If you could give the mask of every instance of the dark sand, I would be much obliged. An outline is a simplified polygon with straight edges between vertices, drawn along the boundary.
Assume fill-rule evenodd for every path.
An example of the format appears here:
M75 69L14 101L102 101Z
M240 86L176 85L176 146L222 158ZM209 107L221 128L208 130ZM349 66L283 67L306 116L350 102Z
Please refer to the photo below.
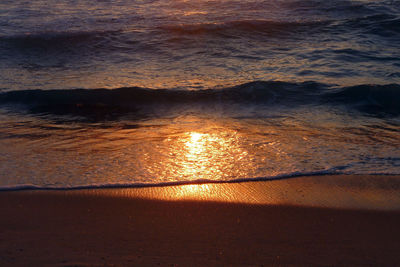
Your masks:
M228 190L230 197L222 198L205 197L207 192L200 191L198 186L100 190L0 192L0 266L26 266L49 265L54 266L89 265L115 265L119 266L140 265L176 265L180 266L239 265L294 265L298 266L321 265L357 265L400 266L400 211L395 204L385 209L384 194L392 202L398 200L397 177L385 177L390 180L369 201L373 210L364 207L362 200L353 202L357 191L349 188L347 196L352 204L347 207L343 199L331 200L346 197L346 190L332 190L331 194L318 194L329 179L337 178L354 185L361 177L325 177L324 182L318 183L319 178L293 179L279 181L235 184L214 184L209 186L209 195ZM249 196L260 194L262 187L266 193L287 186L299 189L298 193L289 192L291 197L283 195L256 202ZM322 205L316 205L322 200L315 197L315 203L296 205L287 199L295 202L305 198L302 188L307 188L312 183L314 194L328 200ZM365 181L378 178L366 177L357 189L371 191L374 183ZM171 192L183 192L181 199L171 197ZM249 200L246 204L243 187L247 188ZM155 197L156 192L164 192L163 197ZM236 191L238 202L233 200ZM393 182L391 189L386 187Z

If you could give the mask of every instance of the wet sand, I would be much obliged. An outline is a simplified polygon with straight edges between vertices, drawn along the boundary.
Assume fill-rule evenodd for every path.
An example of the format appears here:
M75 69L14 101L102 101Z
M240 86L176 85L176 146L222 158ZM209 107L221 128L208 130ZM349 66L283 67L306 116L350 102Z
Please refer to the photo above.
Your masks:
M383 177L327 176L290 179L281 181L228 184L210 184L205 191L205 185L197 185L128 189L101 189L93 190L0 192L0 266L10 266L49 265L53 266L106 265L128 266L133 265L176 265L180 266L239 265L379 265L394 266L400 264L400 213L397 189L399 177L388 177L381 183L377 179ZM337 187L327 186L336 179ZM273 196L267 195L275 191Z

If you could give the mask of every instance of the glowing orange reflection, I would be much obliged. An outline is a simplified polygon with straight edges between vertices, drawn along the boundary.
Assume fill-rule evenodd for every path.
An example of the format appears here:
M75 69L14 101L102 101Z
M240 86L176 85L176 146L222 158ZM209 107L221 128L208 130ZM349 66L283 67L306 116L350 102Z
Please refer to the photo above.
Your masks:
M399 176L388 176L384 178L382 176L362 175L334 175L332 176L310 176L293 179L289 179L261 182L206 184L200 184L160 187L136 188L101 190L88 190L88 194L103 194L124 197L167 200L171 201L182 200L215 201L245 203L252 204L287 205L302 205L306 206L378 210L400 210L400 196L396 190L390 187L382 187L383 184L399 185ZM81 194L81 191L67 191L71 194Z
M213 195L213 186L209 184L198 184L200 185L194 184L196 185L185 185L180 187L176 187L176 190L171 193L167 196L173 199L188 199L199 200L203 198L207 198Z
M223 132L216 131L209 133L190 132L183 135L181 139L176 142L172 149L175 156L175 165L169 165L176 170L172 171L181 177L185 177L191 179L210 179L217 180L227 176L234 168L235 162L247 155L247 152L240 148L236 138L235 133Z

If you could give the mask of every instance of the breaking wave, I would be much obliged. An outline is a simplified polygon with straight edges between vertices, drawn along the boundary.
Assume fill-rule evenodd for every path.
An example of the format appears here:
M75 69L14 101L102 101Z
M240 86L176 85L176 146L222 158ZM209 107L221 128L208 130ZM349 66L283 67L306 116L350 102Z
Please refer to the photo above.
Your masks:
M127 112L135 112L144 106L153 105L180 105L185 104L208 105L227 105L231 104L250 105L288 105L292 106L301 105L326 105L343 106L357 109L361 111L373 114L381 114L400 115L400 106L398 100L400 96L400 85L396 84L382 85L361 85L349 87L333 87L329 85L313 82L293 83L274 81L258 81L221 89L194 90L152 89L133 87L129 87L113 89L83 89L61 90L34 90L12 91L0 93L0 104L5 105L19 104L35 112L63 113L67 114L80 111Z

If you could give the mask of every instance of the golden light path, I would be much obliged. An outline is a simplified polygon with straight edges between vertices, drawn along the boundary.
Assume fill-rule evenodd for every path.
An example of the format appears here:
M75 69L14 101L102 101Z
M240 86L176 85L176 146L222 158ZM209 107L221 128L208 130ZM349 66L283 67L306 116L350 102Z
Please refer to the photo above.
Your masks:
M202 180L228 180L253 175L258 166L251 161L253 155L246 146L244 137L242 133L236 129L228 127L219 121L209 120L189 116L189 117L180 118L173 122L169 121L163 129L161 134L158 130L158 134L149 130L148 135L158 135L154 137L155 141L147 146L143 157L135 157L136 162L140 161L147 175L161 182L191 181Z
M248 154L247 152L240 148L237 144L235 136L227 132L207 133L192 132L185 134L188 136L182 140L178 141L178 145L173 148L176 155L178 155L176 165L180 167L176 172L185 177L193 177L193 179L213 179L220 180L226 175L226 171L232 170L235 165L235 161L239 161Z
M36 139L29 143L30 149L52 155L45 158L46 172L31 173L28 168L16 168L10 165L10 172L15 169L20 176L36 175L42 177L47 174L54 180L58 178L62 181L76 177L80 180L85 179L95 179L99 184L120 182L119 178L132 179L137 183L175 183L201 180L223 181L241 178L268 177L278 175L282 169L289 173L295 171L298 160L293 154L298 153L305 154L309 153L305 141L317 132L309 132L292 123L290 128L296 130L295 134L284 129L279 131L271 125L253 127L248 124L239 123L232 119L221 119L210 116L205 118L190 115L143 122L140 127L128 128L124 127L102 128L94 127L82 132L80 128L58 128L57 133L46 139ZM375 176L365 175L351 176L347 175L339 176L317 176L261 182L223 183L210 183L98 190L85 190L95 194L110 194L119 196L168 200L198 200L251 203L284 204L357 208L397 209L400 207L399 182L398 176ZM0 145L4 151L11 153L21 150L26 151L26 146L17 138ZM24 135L27 128L12 128L14 134ZM40 127L31 127L28 134L42 134ZM340 143L331 138L334 149L340 149ZM65 193L82 193L81 189ZM46 124L46 129L59 126ZM21 164L15 166L25 166L26 156ZM80 151L69 155L68 151ZM340 166L340 161L332 164Z

